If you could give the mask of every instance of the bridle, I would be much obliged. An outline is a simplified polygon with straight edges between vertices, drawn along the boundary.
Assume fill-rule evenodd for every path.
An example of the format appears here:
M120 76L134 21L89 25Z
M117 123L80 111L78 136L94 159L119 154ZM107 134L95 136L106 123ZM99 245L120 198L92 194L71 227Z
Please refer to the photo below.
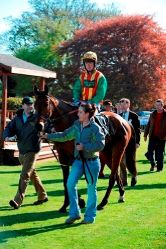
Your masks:
M46 115L40 115L40 118L45 121L49 121L48 120L53 123L58 120L62 119L66 119L66 116L68 116L74 113L77 113L78 111L78 109L77 109L63 113L62 115L62 111L61 113L60 108L57 108L61 105L61 101L57 99L58 103L57 107L52 99L54 97L48 96L50 95L45 95L49 101L57 111L60 116L56 118L51 118L52 115L48 115L48 119L47 117L44 116ZM50 103L49 104L50 106Z

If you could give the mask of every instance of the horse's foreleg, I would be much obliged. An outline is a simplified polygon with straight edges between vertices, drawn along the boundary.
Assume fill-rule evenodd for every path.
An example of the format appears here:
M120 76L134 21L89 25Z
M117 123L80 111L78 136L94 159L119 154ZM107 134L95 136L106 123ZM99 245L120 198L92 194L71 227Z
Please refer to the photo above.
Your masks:
M64 204L62 206L59 210L59 212L65 213L66 211L67 206L68 208L69 202L67 187L67 181L69 174L69 166L63 166L61 165L63 176L64 193Z

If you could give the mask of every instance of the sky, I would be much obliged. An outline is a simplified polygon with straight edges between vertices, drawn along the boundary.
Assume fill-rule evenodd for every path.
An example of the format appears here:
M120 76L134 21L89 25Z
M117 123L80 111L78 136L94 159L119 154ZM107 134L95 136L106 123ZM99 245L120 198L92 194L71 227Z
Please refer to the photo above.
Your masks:
M166 0L114 0L116 1L108 0L92 0L90 1L95 2L101 7L108 4L114 2L117 7L121 10L122 14L130 14L128 15L137 14L148 14L153 15L155 21L166 31ZM10 16L15 17L19 17L23 11L30 11L30 5L28 4L28 0L4 0L2 5L2 3L1 2L0 13L0 33L4 32L10 28L7 23L8 22L5 22L4 18ZM3 48L0 48L0 54L2 49Z
M113 1L109 0L92 0L97 3L98 3L99 6L106 5L111 2L114 2L119 9L121 10L122 14L127 14L131 15L138 14L148 14L153 15L154 21L156 21L166 32L166 0L117 0Z

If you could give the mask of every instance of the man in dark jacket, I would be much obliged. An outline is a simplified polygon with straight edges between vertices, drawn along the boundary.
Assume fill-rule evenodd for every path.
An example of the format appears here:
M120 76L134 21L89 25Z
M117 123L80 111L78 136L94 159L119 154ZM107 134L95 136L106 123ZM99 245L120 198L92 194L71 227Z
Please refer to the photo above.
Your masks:
M136 148L138 148L140 144L140 134L141 136L140 122L138 118L138 115L134 112L130 110L130 100L126 98L123 98L119 101L121 110L120 116L121 116L133 126L135 132L136 138ZM125 155L120 165L120 174L123 184L123 185L127 185L127 173L125 161Z
M38 135L38 131L36 128L37 115L34 112L34 108L33 99L29 97L24 97L22 101L22 109L17 112L17 114L9 124L8 124L3 133L3 137L6 141L10 141L10 138L15 135L17 136L17 143L19 151L19 160L22 165L22 171L20 175L20 178L18 186L18 190L13 200L9 201L10 206L14 208L14 209L18 209L21 205L23 201L28 183L29 183L30 179L34 186L38 196L38 200L34 202L34 205L38 205L44 202L48 201L47 195L42 184L40 179L36 172L35 167L35 163L37 159L40 148L40 139Z
M155 102L155 106L156 110L151 113L149 120L144 132L144 141L147 141L147 137L149 134L148 154L148 158L151 163L151 166L150 171L153 171L155 166L154 154L154 150L156 154L157 168L157 172L162 171L163 167L164 155L165 144L166 138L166 110L163 108L164 104L163 100L159 99L158 98Z

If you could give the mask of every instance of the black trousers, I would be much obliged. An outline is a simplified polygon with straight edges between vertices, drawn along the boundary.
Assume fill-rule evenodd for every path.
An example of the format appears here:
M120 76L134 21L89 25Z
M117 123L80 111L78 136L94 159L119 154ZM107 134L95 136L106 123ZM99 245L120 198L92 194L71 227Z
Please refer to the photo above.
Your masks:
M153 137L149 139L148 150L149 161L150 161L152 166L155 166L155 160L157 164L157 170L161 170L163 169L164 159L165 142L164 140L159 140L159 138L155 137ZM154 155L155 153L155 157L154 159Z

